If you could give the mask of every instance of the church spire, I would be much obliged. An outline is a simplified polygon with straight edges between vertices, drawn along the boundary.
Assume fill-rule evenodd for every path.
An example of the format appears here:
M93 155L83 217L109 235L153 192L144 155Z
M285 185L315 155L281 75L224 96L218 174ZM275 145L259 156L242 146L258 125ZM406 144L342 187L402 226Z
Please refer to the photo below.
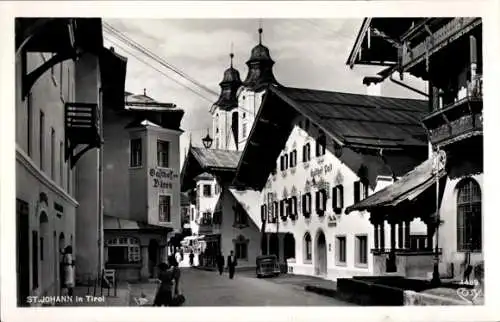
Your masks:
M272 68L274 64L268 48L262 44L262 37L263 29L261 20L259 20L259 26L258 30L259 38L259 44L252 49L250 58L246 63L249 69L248 73L243 85L251 90L258 91L263 88L264 88L271 84L278 84L274 76Z
M239 72L233 66L234 53L233 52L233 45L231 42L230 63L230 67L224 72L223 79L220 84L221 92L218 100L213 104L216 106L224 110L231 110L238 106L237 93L238 90L241 85L241 81Z

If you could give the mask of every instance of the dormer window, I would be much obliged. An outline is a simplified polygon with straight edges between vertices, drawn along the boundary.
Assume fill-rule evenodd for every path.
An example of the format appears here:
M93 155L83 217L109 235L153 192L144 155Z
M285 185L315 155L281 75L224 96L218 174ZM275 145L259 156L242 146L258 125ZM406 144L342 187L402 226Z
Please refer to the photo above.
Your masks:
M316 212L319 216L323 216L325 211L326 211L327 198L327 194L325 189L321 189L316 192L315 204L316 206Z
M296 167L297 163L297 152L296 150L292 150L294 151L290 152L290 168L292 168Z
M316 142L316 158L325 154L326 144L326 136L322 133L321 133L318 138Z
M303 147L303 156L302 161L305 162L309 162L311 158L311 152L310 143L306 143Z
M311 193L307 193L302 196L302 212L304 216L304 217L308 218L310 217L311 209Z
M354 182L354 203L356 203L368 197L368 184L363 181L365 180L361 180Z
M343 208L344 206L344 196L343 187L342 185L338 185L333 188L332 193L332 206L335 213L339 214Z

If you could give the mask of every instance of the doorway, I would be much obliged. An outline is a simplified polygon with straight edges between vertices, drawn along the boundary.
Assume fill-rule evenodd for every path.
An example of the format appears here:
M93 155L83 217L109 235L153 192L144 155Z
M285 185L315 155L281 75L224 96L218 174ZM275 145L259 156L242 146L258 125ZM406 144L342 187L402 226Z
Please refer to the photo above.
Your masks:
M30 251L29 247L30 243L29 220L29 210L28 203L18 199L16 200L17 226L17 253L16 251L17 259L17 304L22 307L29 306L27 303L27 298L30 294Z
M159 250L160 250L158 242L156 239L150 239L149 246L148 245L149 271L150 277L153 278L155 277L156 266L160 263L158 263L159 255Z
M326 276L327 274L327 254L326 239L324 233L320 230L317 235L316 242L315 271L316 275L321 276Z
M40 215L40 221L39 219L40 229L40 242L39 246L40 250L41 274L40 284L41 294L45 296L48 291L48 287L51 283L51 263L49 253L50 255L50 248L49 246L50 242L50 238L48 218L47 214L43 211Z

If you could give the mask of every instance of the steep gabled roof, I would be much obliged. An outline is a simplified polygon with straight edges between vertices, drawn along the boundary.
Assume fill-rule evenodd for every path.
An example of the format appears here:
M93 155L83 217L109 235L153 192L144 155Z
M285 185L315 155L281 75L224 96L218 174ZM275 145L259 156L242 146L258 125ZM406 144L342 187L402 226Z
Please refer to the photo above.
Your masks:
M426 101L372 96L305 89L270 86L264 98L251 131L239 163L235 183L239 185L248 185L259 190L265 183L270 172L275 165L275 161L283 148L293 128L295 118L301 115L317 126L330 139L338 146L350 149L378 151L382 148L386 151L393 151L392 156L408 154L407 158L397 157L398 161L405 164L398 167L407 171L427 156L427 134L419 122L427 112L428 106ZM415 160L415 150L418 155Z
M237 167L242 152L240 151L225 150L219 149L209 149L191 146L184 162L181 174L181 191L185 191L193 186L195 177L202 173L206 172L215 176L233 177Z

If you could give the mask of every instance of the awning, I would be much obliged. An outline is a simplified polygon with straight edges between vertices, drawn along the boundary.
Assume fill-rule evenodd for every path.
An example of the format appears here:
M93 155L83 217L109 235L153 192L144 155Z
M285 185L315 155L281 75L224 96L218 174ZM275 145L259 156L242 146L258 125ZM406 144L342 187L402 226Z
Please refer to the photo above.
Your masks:
M257 227L260 227L261 223L260 208L260 192L258 191L249 189L245 190L239 190L234 188L230 188L229 190L233 196L247 213Z
M435 184L436 180L436 175L438 175L440 179L446 175L446 171L442 170L439 174L435 174L433 168L433 159L428 159L413 170L408 173L391 185L377 192L365 199L352 206L346 208L345 214L347 214L353 211L372 210L376 208L393 207L404 201L411 201Z

